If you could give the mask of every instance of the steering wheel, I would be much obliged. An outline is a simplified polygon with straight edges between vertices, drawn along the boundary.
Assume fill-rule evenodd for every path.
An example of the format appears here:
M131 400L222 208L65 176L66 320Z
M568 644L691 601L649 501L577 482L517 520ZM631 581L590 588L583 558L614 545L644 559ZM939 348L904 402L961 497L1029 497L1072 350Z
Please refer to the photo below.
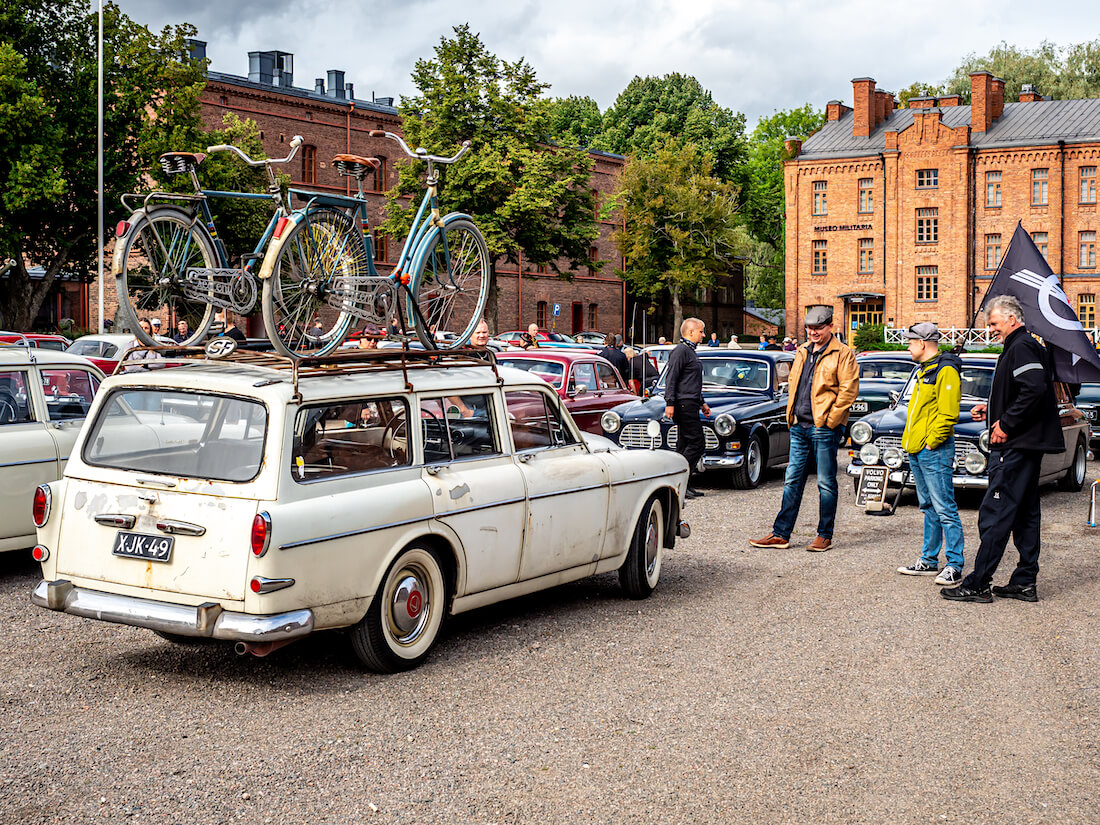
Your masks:
M10 393L4 391L0 393L0 424L14 423L17 418L15 399Z
M392 459L397 460L396 447L400 447L407 456L407 436L408 422L406 416L403 412L393 418L383 431L382 444ZM398 439L402 439L402 444L397 444Z

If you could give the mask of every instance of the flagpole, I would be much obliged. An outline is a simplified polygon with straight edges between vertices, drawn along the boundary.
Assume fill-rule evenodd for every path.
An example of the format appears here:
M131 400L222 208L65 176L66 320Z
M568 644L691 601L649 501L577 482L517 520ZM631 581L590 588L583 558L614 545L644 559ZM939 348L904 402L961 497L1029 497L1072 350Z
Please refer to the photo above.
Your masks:
M995 275L987 287L981 301L975 301L974 310L970 324L968 329L973 329L981 307L984 303L989 290L992 286L995 280ZM1008 247L1002 256L1002 262L1011 247L1011 238ZM963 346L959 344L953 350L960 353L966 350L959 348ZM1022 226L1022 221L1018 220L1018 227ZM998 261L998 272L1000 263Z
M104 107L103 19L103 0L99 0L98 9L97 66L97 270L98 292L98 330L101 334L105 331L104 316L104 163L103 155Z

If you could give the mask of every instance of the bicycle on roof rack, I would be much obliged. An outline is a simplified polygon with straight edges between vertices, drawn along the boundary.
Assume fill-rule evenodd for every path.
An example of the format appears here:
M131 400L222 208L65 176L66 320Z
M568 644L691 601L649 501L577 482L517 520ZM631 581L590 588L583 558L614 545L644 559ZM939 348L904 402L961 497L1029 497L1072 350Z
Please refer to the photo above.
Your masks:
M276 352L292 357L324 355L338 349L356 320L376 323L385 329L395 314L402 330L411 328L427 348L438 347L433 331L457 324L461 327L448 349L467 343L484 309L488 293L489 259L485 241L468 216L456 213L439 217L435 163L454 163L468 150L468 141L452 159L428 155L422 148L413 153L400 137L382 131L370 134L397 140L409 156L428 162L428 187L393 274L383 277L375 268L362 179L380 164L378 159L339 154L333 163L342 174L357 178L358 192L354 198L292 189L284 194L272 165L290 163L302 142L300 135L292 139L290 153L283 159L252 160L236 146L210 146L206 152L230 151L252 166L264 166L269 182L267 193L229 192L202 189L196 173L206 154L171 152L161 156L161 165L170 174L189 174L195 190L192 195L160 192L122 197L132 215L120 223L112 268L122 312L139 339L150 346L137 321L143 315L167 313L169 323L186 320L191 332L180 344L187 347L204 339L216 307L244 315L253 311L259 292L265 327ZM276 210L252 253L244 256L241 269L229 268L227 251L218 236L208 198L272 199ZM291 194L307 200L304 208L292 209ZM140 206L134 208L126 199L144 197Z

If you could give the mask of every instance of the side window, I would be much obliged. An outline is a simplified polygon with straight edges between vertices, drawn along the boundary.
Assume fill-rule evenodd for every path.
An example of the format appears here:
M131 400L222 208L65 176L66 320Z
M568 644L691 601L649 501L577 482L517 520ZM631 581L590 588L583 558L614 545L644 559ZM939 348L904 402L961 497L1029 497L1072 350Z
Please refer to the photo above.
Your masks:
M567 445L576 442L571 433L561 420L555 407L547 403L546 394L536 391L518 391L505 394L508 410L510 427L517 452L526 450Z
M295 420L293 447L291 454L291 476L299 482L350 475L409 464L408 419L406 403L400 399L370 399L348 403L314 405L300 409Z
M596 366L598 374L600 390L621 390L622 386L615 373L614 369L611 365L597 362Z
M791 362L787 361L781 361L776 363L776 377L777 385L788 382L791 366Z
M0 426L11 424L28 422L34 420L28 390L27 374L23 371L0 372Z
M572 378L570 390L575 390L579 385L584 385L588 392L593 392L598 388L595 371L593 363L576 363L573 368Z
M421 400L420 409L421 428L424 445L424 462L431 463L473 457L480 457L500 454L494 431L492 416L492 396L487 394L464 394Z
M86 370L74 369L42 370L42 381L44 394L46 398L48 415L51 421L78 419L86 416L99 385L99 380Z

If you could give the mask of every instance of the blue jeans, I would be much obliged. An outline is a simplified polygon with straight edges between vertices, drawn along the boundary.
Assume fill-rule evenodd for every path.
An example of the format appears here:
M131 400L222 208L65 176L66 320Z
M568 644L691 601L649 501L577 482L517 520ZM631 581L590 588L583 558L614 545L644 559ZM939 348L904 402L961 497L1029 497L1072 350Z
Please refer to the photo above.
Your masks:
M961 573L964 563L964 537L953 488L952 478L955 460L955 441L951 438L935 449L924 449L908 456L920 507L924 514L924 534L921 560L929 565L937 565L941 546L943 544L947 566L953 567Z
M816 468L820 501L817 534L824 538L831 539L833 535L838 496L837 473L837 451L844 434L844 427L833 429L802 424L794 424L790 429L790 451L785 477L781 508L774 522L772 533L785 539L790 539L797 518L808 475L811 451L816 459Z

